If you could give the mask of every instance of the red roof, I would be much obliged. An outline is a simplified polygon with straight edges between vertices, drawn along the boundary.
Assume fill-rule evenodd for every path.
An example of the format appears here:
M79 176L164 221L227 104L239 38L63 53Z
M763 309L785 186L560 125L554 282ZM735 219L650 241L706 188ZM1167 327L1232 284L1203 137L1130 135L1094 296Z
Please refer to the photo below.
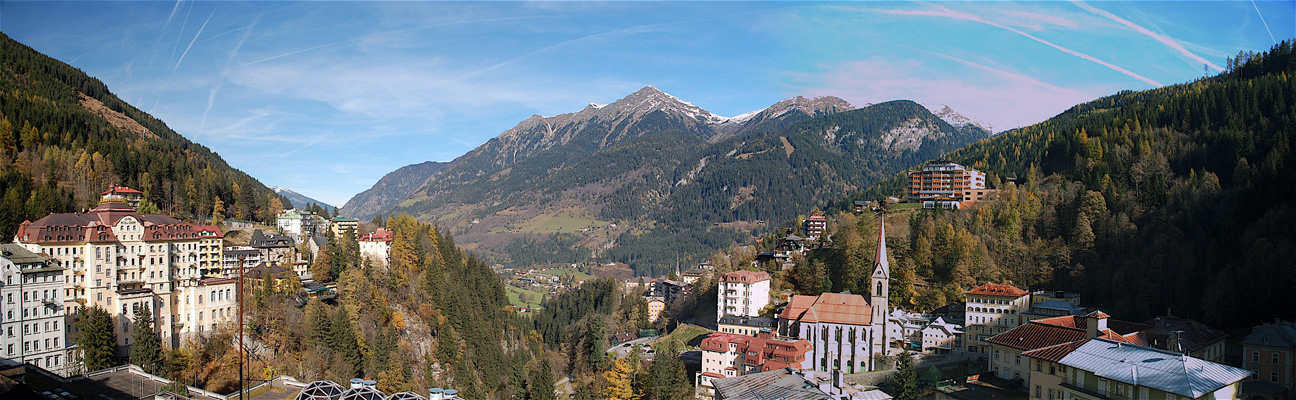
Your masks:
M988 339L987 342L1025 351L1033 350L1079 340L1086 339L1087 334L1084 329L1042 323L1037 320L1017 327Z
M999 296L1016 297L1021 297L1030 293L1026 291L1007 284L1002 284L988 283L966 292L966 294Z
M815 214L806 218L806 220L811 221L826 221L826 219L823 215L819 214Z
M113 228L125 217L133 218L144 228L140 238L145 241L191 240L200 238L191 225L169 216L160 214L140 214L128 206L117 202L105 202L86 213L52 213L34 222L26 221L21 224L14 237L15 241L27 243L63 243L92 242L99 243L119 241Z
M743 353L745 363L751 365L765 365L769 363L777 363L782 366L798 364L805 359L805 355L810 349L810 343L805 340L799 340L792 342L774 340L769 333L763 333L759 336L751 336L732 333L714 332L704 338L700 346L704 351Z
M218 237L223 238L223 234L218 226L212 225L193 225L194 232L199 235L197 236L204 237Z
M112 194L142 194L142 192L128 187L122 186L114 186L102 193L103 195Z
M384 228L379 227L373 232L360 237L359 241L380 241L389 242L393 240L394 234L390 231Z
M871 325L872 308L862 296L853 294L831 293L824 293L818 296L810 296L798 295L794 296L779 318L789 319L812 323L823 322L856 325Z
M1072 342L1068 342L1046 347L1028 351L1022 353L1023 356L1054 362L1058 362L1067 355L1084 344L1089 341L1089 338Z
M763 281L770 280L771 278L767 272L762 271L756 272L743 270L726 273L721 279L722 282L752 284Z
M988 342L1027 351L1041 349L1066 343L1088 339L1087 328L1087 318L1082 316L1061 316L1035 320L990 338ZM1126 335L1122 335L1109 329L1102 329L1098 337L1130 344L1146 345L1146 340L1137 332Z

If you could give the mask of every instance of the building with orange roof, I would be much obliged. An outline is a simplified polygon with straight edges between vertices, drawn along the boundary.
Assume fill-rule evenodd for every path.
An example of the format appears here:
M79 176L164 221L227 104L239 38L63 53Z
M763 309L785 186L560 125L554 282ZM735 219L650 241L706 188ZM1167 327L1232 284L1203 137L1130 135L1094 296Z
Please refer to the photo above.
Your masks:
M138 208L143 196L143 192L124 186L114 186L100 194L103 198L123 202L129 205L133 208Z
M819 213L815 213L804 220L802 225L803 231L806 235L806 239L811 240L818 240L822 235L826 228L827 220L823 214Z
M965 292L965 344L969 352L987 352L989 345L987 341L990 337L1003 333L1024 323L1026 319L1022 314L1030 309L1030 292L1007 284L987 283Z
M193 228L196 235L200 238L198 249L198 265L199 273L204 276L213 276L221 274L222 270L223 256L223 242L224 234L218 226L212 225L195 225Z
M921 170L909 171L911 184L907 199L923 203L925 208L961 208L972 205L978 201L984 201L992 195L995 191L986 188L985 173L956 163L945 161L938 161L927 164Z
M755 336L720 332L714 332L705 337L700 345L702 352L702 366L697 376L696 387L709 394L712 390L711 380L732 377L786 368L802 369L809 368L807 354L810 350L810 344L807 340L784 341L774 339L769 332L759 333Z
M1144 345L1146 344L1137 332L1120 333L1108 328L1109 315L1100 311L1096 311L1084 316L1063 316L1034 320L988 339L989 346L988 369L999 377L1013 381L1020 381L1027 387L1031 387L1031 371L1034 365L1026 353L1062 344L1096 338L1101 338L1129 344Z
M725 274L718 281L717 321L727 316L752 317L758 317L762 309L770 303L770 275L763 271L751 271L741 270Z
M389 261L391 244L394 238L394 233L380 226L373 232L360 236L358 243L361 256L381 263L386 266Z
M872 355L885 353L885 333L880 324L875 325L872 318L873 310L863 296L843 293L825 293L818 296L794 296L779 317L779 335L784 337L808 340L814 349L808 354L811 364L808 368L823 371L838 369L849 374L876 370Z
M99 205L87 212L50 214L35 221L24 221L15 233L14 242L31 252L48 256L52 265L62 268L61 307L100 306L114 315L119 352L124 355L129 346L130 326L133 322L135 308L148 307L154 314L155 329L159 332L164 345L173 348L179 345L186 330L180 307L187 302L197 301L180 289L186 281L203 279L204 272L218 271L223 233L215 226L196 226L167 215L140 213L129 204L132 198L139 199L140 191L118 186L105 191ZM67 313L65 320L68 335L75 335L74 313ZM230 312L215 322L230 320Z

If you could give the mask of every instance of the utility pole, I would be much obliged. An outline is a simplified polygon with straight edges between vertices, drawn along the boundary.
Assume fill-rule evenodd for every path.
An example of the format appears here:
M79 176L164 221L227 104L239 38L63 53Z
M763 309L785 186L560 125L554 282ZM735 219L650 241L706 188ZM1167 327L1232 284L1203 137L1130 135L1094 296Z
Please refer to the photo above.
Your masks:
M238 345L239 395L239 400L245 400L244 383L244 358L243 327L244 323L243 318L243 297L244 265L245 255L240 255L239 259L238 270L238 278L236 282L237 315Z

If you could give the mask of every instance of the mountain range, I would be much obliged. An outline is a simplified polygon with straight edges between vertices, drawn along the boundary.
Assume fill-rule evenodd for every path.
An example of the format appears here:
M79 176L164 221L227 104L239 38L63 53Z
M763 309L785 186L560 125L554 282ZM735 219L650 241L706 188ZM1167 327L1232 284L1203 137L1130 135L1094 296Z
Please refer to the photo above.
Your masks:
M660 273L677 263L700 259L730 245L747 242L830 200L862 189L877 180L990 135L990 132L945 107L945 114L956 126L912 101L893 101L857 108L836 97L789 98L764 109L732 117L720 116L649 86L608 105L591 104L576 112L549 117L535 115L447 164L409 166L388 175L373 188L353 198L340 210L343 214L366 219L375 214L409 213L423 220L434 221L456 235L458 243L485 256L520 265L555 262L614 261L629 263L642 273Z
M338 208L323 202L296 192L289 189L271 185L266 186L279 195L289 200L294 208L305 209L311 204L315 204L321 207L327 212L331 213Z

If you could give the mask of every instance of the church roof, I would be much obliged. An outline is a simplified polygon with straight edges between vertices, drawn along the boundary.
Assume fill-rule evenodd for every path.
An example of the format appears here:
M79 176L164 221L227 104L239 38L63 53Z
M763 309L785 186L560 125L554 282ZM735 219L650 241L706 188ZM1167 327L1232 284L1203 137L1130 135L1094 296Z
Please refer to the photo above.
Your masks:
M863 296L843 293L824 293L817 296L795 295L779 317L803 322L816 323L820 322L856 325L872 325L872 309Z

